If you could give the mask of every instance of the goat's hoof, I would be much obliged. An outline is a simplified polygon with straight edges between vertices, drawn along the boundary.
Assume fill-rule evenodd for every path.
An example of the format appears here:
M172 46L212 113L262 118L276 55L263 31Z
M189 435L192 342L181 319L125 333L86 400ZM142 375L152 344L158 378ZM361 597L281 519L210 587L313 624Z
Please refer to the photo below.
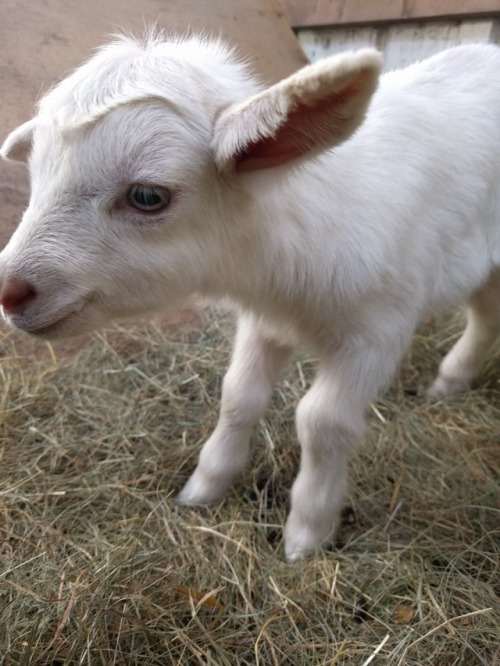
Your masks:
M442 399L455 395L466 392L471 389L471 382L463 379L453 378L446 378L440 375L436 379L429 389L427 391L427 395L433 398Z
M286 561L290 564L308 558L314 557L321 549L318 544L309 544L292 542L292 543L285 542L285 555Z
M309 527L293 528L288 522L285 529L285 545L284 543L285 556L288 563L292 563L305 558L312 557L319 553L322 549L330 543L332 537L331 532L327 537L319 536L317 532Z
M204 505L217 503L225 497L227 490L225 485L204 479L201 474L195 472L190 478L176 498L176 503L184 505Z

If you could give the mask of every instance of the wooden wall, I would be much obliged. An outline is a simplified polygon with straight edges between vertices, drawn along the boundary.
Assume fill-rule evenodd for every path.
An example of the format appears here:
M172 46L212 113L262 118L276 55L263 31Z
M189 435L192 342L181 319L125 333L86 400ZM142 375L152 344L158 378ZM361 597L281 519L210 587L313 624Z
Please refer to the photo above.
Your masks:
M296 28L315 27L333 25L352 25L423 20L434 19L458 20L467 19L500 17L500 0L285 0L286 9L289 21L292 27Z
M405 66L430 56L450 46L474 42L489 42L500 43L500 0L286 0L288 17L309 60L314 61L344 50L372 46L384 51L384 67L386 71Z
M402 67L435 54L446 48L461 44L477 42L489 42L500 43L500 20L480 20L409 22L375 26L343 26L301 29L297 31L298 38L309 60L313 62L319 59L345 50L373 46L384 52L384 72Z

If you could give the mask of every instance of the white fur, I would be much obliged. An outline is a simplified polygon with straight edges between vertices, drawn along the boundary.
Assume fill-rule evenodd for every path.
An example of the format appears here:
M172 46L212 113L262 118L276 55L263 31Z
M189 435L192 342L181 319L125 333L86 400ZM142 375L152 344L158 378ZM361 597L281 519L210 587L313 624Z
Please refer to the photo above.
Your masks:
M247 463L250 431L265 411L273 388L295 344L310 344L320 356L316 380L297 408L297 430L302 449L301 469L292 489L292 506L285 533L285 554L292 561L330 540L346 487L347 464L363 435L365 409L391 379L420 319L437 309L467 300L469 307L468 329L445 359L431 391L439 397L466 389L477 377L484 357L500 330L500 49L485 45L455 48L407 69L383 76L375 94L381 57L372 50L338 56L304 69L278 85L264 90L221 44L197 39L166 41L151 37L143 44L124 38L101 51L42 99L36 117L7 137L1 154L17 159L31 151L32 198L19 227L0 257L1 299L20 281L33 287L33 297L10 310L8 320L22 330L51 337L81 333L116 318L179 306L191 294L230 298L241 311L233 358L224 381L220 419L178 501L191 504L219 500ZM126 205L126 191L132 183L162 184L173 193L167 211L148 217Z

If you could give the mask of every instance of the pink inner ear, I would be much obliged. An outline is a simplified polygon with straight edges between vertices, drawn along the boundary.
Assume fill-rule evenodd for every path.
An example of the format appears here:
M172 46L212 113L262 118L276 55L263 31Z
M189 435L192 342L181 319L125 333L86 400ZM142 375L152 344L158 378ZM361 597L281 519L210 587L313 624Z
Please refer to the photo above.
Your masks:
M283 164L298 158L306 153L325 146L327 138L339 133L345 121L350 119L342 116L342 110L349 99L358 92L359 86L351 85L340 91L316 100L312 104L299 103L288 116L284 123L272 137L264 137L247 145L235 158L235 170L240 173L273 167Z
M250 144L245 150L237 156L236 161L235 168L238 173L270 168L288 162L301 156L305 151L298 146L294 135L290 132L285 133L289 136L284 136L285 132L281 129L276 137L264 139ZM278 143L275 142L279 139Z

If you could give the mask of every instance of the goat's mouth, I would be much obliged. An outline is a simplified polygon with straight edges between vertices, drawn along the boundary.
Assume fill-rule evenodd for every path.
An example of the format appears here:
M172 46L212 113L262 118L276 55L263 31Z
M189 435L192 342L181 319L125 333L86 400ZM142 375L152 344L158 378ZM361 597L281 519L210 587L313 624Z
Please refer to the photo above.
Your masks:
M37 321L33 323L23 317L19 317L15 315L7 316L2 312L4 317L10 325L27 333L33 336L50 339L52 338L76 335L79 333L79 327L83 332L88 328L83 326L83 322L78 322L82 313L90 304L94 300L94 296L91 295L80 300L62 313L58 313L55 318L48 323L41 325Z

